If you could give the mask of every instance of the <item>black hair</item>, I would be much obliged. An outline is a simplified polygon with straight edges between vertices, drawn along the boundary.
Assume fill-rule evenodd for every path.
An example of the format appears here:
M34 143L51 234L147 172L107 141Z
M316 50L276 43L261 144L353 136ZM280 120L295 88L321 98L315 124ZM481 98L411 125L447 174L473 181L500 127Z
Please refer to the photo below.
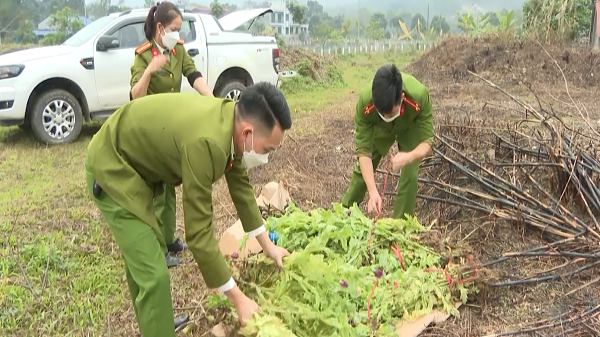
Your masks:
M172 3L166 1L164 2L159 2L151 8L145 21L144 28L145 37L146 37L148 41L152 41L156 33L156 24L159 23L166 27L174 20L178 17L182 17L181 11Z
M237 103L238 109L238 116L244 119L250 119L260 123L259 127L264 128L264 130L271 133L276 123L285 131L290 129L292 125L291 113L284 94L273 84L266 82L259 82L259 83L248 86L242 93Z
M386 114L392 111L393 107L401 103L402 93L402 79L399 69L393 64L381 66L376 73L372 85L372 95L373 103L376 109L383 114Z

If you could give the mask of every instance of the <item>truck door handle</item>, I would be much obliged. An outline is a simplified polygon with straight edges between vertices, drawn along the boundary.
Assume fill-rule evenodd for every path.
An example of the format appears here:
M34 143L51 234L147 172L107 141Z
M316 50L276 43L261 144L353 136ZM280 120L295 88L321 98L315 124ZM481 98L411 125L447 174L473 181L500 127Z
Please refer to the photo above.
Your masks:
M188 53L191 57L195 57L195 56L199 55L199 50L197 49L190 49L188 52Z

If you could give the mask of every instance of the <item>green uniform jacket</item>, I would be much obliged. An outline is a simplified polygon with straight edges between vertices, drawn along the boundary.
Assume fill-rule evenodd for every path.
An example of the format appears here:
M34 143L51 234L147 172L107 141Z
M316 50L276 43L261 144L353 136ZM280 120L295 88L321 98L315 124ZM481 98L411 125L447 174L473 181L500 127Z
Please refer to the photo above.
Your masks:
M403 89L406 99L403 103L403 112L400 117L389 123L383 121L372 103L372 82L361 91L356 107L355 120L355 152L358 157L372 157L373 149L382 154L387 153L389 141L378 141L378 139L401 138L410 127L412 135L417 134L419 138L419 143L426 142L433 146L434 142L432 106L427 88L412 76L402 73Z
M145 96L128 103L114 113L94 136L88 147L88 161L90 169L99 185L118 204L154 228L156 233L160 233L153 210L154 188L164 182L177 186L183 184L183 203L186 240L199 266L206 283L211 288L220 287L230 280L231 272L220 251L213 227L212 185L225 174L231 196L246 233L258 229L264 224L254 196L253 188L249 182L247 171L240 158L233 156L232 136L233 130L235 101L184 93L168 93ZM164 240L161 235L157 235L158 240Z
M169 62L160 70L156 74L152 74L146 95L171 92L181 92L182 75L187 78L196 72L200 77L202 75L198 73L194 62L183 46L183 40L180 40L171 53ZM147 42L136 48L134 62L131 68L131 77L130 84L132 88L139 81L147 67L151 62L155 53L160 53L155 42Z

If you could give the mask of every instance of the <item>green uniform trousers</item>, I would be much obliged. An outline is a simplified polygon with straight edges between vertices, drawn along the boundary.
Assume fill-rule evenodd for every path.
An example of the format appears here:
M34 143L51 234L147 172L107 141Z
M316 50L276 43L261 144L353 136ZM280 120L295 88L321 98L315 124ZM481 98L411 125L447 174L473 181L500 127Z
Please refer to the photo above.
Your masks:
M101 194L99 198L93 197L93 184L94 178L86 162L86 174L88 193L103 215L121 251L124 261L128 286L141 333L145 337L176 337L173 316L174 318L170 288L170 277L165 260L165 256L157 237L156 232L147 224L119 205L105 193Z
M401 171L401 176L398 183L397 192L394 209L393 218L398 219L407 215L413 216L416 201L418 180L418 173L420 165L420 161L416 161L404 167ZM363 200L367 191L367 187L362 175L359 163L357 163L352 175L350 184L342 200L342 206L349 208L355 203L360 204ZM378 138L376 135L372 155L372 160L374 171L377 167L382 157L387 154L396 137L390 137ZM410 131L402 137L398 136L397 144L400 151L408 152L413 150L418 146L420 142L416 141L417 137L411 137ZM388 184L386 191L394 189L390 184L391 177L388 177ZM382 188L378 193L382 193Z
M173 244L175 240L176 220L176 194L175 185L163 184L163 193L154 197L154 209L158 224L164 236L167 245Z

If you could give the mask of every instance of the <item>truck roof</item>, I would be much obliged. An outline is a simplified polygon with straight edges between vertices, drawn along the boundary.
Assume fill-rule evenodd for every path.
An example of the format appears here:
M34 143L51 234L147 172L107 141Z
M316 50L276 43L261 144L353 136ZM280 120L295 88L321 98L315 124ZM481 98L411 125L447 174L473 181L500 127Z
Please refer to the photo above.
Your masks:
M210 14L198 13L190 13L184 11L183 16L188 15L201 17L203 20L214 20L220 26L219 28L224 31L233 31L238 27L251 20L253 23L255 19L266 14L274 11L270 8L257 8L259 9L243 10L233 12L219 19ZM120 17L124 16L133 17L145 17L150 9L146 8L142 8L138 9L132 9L122 12L108 14L111 17Z
M132 17L147 16L147 14L149 10L148 8L140 8L138 9L132 9L125 11L121 12L117 12L109 14L107 15L113 17L132 16ZM212 16L207 14L199 13L195 13L183 12L183 14L203 16Z

